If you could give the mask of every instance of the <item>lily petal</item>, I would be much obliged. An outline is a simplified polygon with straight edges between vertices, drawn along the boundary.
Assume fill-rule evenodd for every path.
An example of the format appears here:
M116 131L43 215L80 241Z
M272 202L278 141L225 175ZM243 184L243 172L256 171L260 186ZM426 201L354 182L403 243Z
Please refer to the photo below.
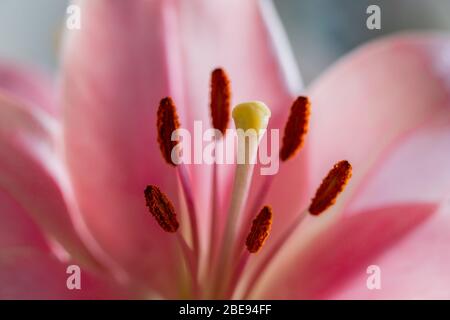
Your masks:
M6 248L19 247L34 247L44 252L49 252L49 248L46 240L39 229L39 228L31 219L20 205L5 191L1 190L0 195L0 251Z
M283 108L287 111L292 100L291 90L298 89L300 82L295 73L296 68L280 64L278 43L274 43L272 36L280 26L268 1L205 1L135 1L128 3L99 0L95 1L82 1L83 23L82 30L70 32L65 51L64 99L65 115L65 137L67 144L67 158L81 207L90 228L98 237L103 247L115 257L130 273L149 278L153 284L169 282L173 273L173 241L170 235L164 234L149 217L144 205L142 192L148 183L156 184L173 199L177 197L174 171L160 157L156 139L156 108L161 98L170 94L178 107L182 125L191 131L194 120L201 120L204 128L210 128L208 101L210 72L219 65L229 72L233 89L233 102L260 99L271 105L274 115L279 115ZM194 193L199 213L209 213L209 171L201 165L191 169ZM225 173L221 193L228 194L230 175ZM207 234L208 218L201 217L203 241Z
M346 282L328 297L336 299L450 299L450 293L448 287L450 280L449 270L450 256L448 249L450 225L450 200L448 199L442 205L438 212L430 219L421 225L409 235L400 241L393 247L367 261L366 265L350 280ZM378 266L380 273L380 288L369 290L366 283L370 274L364 269L371 265Z
M345 192L340 198L340 203L345 204L352 198L353 193L389 147L408 133L434 118L448 119L450 115L450 83L448 71L448 58L450 54L450 41L449 37L432 34L412 34L392 36L366 45L340 60L315 82L307 91L312 103L310 127L304 148L298 156L281 167L269 194L269 201L274 211L282 213L277 217L280 221L279 225L283 226L290 222L293 215L299 214L308 204L321 180L336 161L347 159L353 166L353 176ZM274 227L272 234L278 233L280 228ZM335 206L333 212L339 211L339 207Z
M0 254L0 282L3 284L0 288L0 299L116 299L129 297L128 293L103 279L95 277L87 271L80 269L80 290L74 289L70 290L67 285L68 281L71 283L70 276L75 273L67 268L73 264L69 263L62 263L50 255L39 251L27 248L10 250L2 250Z
M0 299L42 299L111 298L128 297L127 293L115 285L113 280L109 278L110 284L104 279L95 277L86 270L81 270L82 291L67 289L66 280L71 275L66 273L66 268L71 264L58 261L53 255L47 239L42 233L37 224L32 221L27 211L5 191L0 191L0 281L2 285L0 289Z
M30 108L15 101L8 97L0 95L0 188L6 192L32 217L35 222L44 232L58 241L75 257L88 264L97 267L99 263L93 257L79 236L79 224L69 213L69 208L65 199L65 195L59 182L59 171L61 164L56 157L56 144L54 135L58 129L57 123L42 110L35 108Z
M449 195L450 189L450 119L440 118L426 124L403 136L389 147L375 164L372 169L350 199L344 211L349 215L364 209L374 208L398 203L427 202L439 203L443 199Z
M436 206L429 204L398 204L400 205L364 211L355 216L331 223L317 235L311 237L310 241L306 244L297 237L298 245L291 243L287 244L291 252L288 257L288 248L283 248L282 256L275 262L268 273L273 272L264 277L253 298L288 299L322 299L330 297L339 291L340 286L357 274L365 272L376 256L400 240L404 236L419 225L436 210ZM263 283L268 280L271 284Z
M161 98L171 94L177 103L178 75L171 73L168 43L173 32L168 21L168 6L165 1L136 1L130 2L101 0L97 1L79 1L83 17L81 30L69 31L64 48L63 103L65 118L64 130L66 146L66 158L80 208L88 227L96 237L103 248L127 271L129 276L140 279L142 283L174 295L174 276L177 267L175 237L164 232L150 216L145 205L144 190L148 184L158 185L175 203L177 198L177 187L174 169L163 161L156 140L156 111Z
M303 191L311 197L323 176L334 162L345 159L353 165L353 173L351 186L354 190L385 149L401 136L433 118L450 117L450 84L448 70L448 58L450 54L450 37L433 34L411 34L392 36L366 45L341 60L314 83L308 91L312 101L312 108L310 132L305 144L308 160L309 188ZM302 159L296 159L300 167ZM287 179L287 189L290 182ZM351 194L350 188L346 194Z
M380 290L368 290L362 286L360 281L368 277L367 273L361 272L332 294L333 298L342 299L348 299L356 297L367 299L448 299L450 295L448 288L450 277L448 270L450 262L450 256L447 249L450 224L450 156L448 152L450 148L450 127L437 125L432 128L429 123L426 127L414 133L413 137L407 136L399 148L398 143L392 147L387 158L382 157L368 178L357 191L345 210L348 215L358 215L360 208L372 208L382 205L387 205L401 201L432 201L436 203L442 202L438 212L427 222L392 248L373 258L370 263L376 265L380 268L383 284Z
M21 100L25 104L38 106L52 115L57 115L56 105L54 102L54 92L52 83L49 77L42 72L34 70L30 67L25 68L25 67L12 64L9 61L8 64L4 63L0 63L0 90L4 90L8 94L12 95L16 98Z
M410 134L397 144L382 158L374 171L357 191L351 204L345 209L345 214L328 221L316 219L314 223L327 225L307 240L298 235L297 245L291 247L290 266L286 266L287 258L283 266L291 272L278 270L276 289L272 287L269 292L276 297L305 298L350 297L393 298L439 298L448 297L448 291L443 290L442 283L448 283L448 267L450 256L445 248L448 241L450 212L449 208L450 184L450 125L437 120ZM367 279L366 268L373 264L382 267L385 286L381 292L369 292L362 279ZM304 228L312 227L312 222ZM340 293L342 287L347 291ZM283 264L281 257L278 262Z

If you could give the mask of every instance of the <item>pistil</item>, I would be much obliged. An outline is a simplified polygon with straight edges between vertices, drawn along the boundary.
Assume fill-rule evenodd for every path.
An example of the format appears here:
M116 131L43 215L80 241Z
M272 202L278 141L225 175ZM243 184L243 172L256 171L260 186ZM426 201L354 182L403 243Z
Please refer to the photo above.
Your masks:
M237 105L233 110L233 119L241 139L238 139L238 163L236 168L230 207L227 215L227 219L222 246L221 254L216 276L216 294L220 294L220 282L227 283L230 277L231 259L233 244L236 240L236 232L241 212L245 205L247 199L259 142L267 126L271 113L267 106L260 102L248 102ZM219 277L226 280L219 281ZM250 140L247 144L247 136Z

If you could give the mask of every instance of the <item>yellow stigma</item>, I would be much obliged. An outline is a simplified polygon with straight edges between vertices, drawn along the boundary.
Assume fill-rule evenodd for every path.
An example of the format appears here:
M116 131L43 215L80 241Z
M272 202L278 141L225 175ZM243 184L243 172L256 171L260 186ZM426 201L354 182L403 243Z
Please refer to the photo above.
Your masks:
M254 129L259 135L259 130L263 130L267 128L269 117L270 119L271 114L270 110L264 103L256 101L251 101L249 102L241 103L235 106L232 112L232 116L235 123L236 129L241 129L245 131L249 129Z

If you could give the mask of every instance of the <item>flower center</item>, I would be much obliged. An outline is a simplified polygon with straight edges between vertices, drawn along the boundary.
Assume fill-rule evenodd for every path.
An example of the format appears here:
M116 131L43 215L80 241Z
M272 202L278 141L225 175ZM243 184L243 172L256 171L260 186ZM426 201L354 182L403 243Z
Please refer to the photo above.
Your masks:
M190 280L190 291L193 298L247 298L270 263L294 233L307 214L317 216L333 205L351 177L351 166L346 160L336 163L320 185L308 208L298 213L290 224L274 239L258 264L252 269L238 294L237 290L245 272L250 272L246 267L251 255L261 251L269 236L273 217L272 208L263 204L275 175L264 176L264 181L249 212L244 212L249 196L249 191L252 179L254 163L260 141L267 127L271 112L264 103L256 101L241 103L234 107L232 115L238 134L244 135L244 139L238 139L237 157L243 157L244 161L236 165L233 187L224 227L219 222L220 209L217 204L222 196L218 192L218 173L221 168L217 163L213 162L212 189L212 206L208 250L200 253L198 218L190 181L185 164L173 160L174 149L180 147L177 138L173 139L173 134L180 126L174 101L169 97L161 100L157 113L157 123L158 141L162 156L168 164L175 167L185 201L188 221L182 221L190 230L191 239L187 240L178 230L179 225L173 205L166 195L156 186L150 185L144 190L145 200L150 212L163 230L177 235L177 241L180 246L187 276ZM279 156L283 163L294 157L303 146L308 127L311 103L307 97L300 96L293 102L286 125ZM213 127L225 135L230 118L231 91L229 78L223 69L217 69L212 72L210 106ZM245 140L246 136L253 136L254 139ZM207 264L202 268L201 261Z

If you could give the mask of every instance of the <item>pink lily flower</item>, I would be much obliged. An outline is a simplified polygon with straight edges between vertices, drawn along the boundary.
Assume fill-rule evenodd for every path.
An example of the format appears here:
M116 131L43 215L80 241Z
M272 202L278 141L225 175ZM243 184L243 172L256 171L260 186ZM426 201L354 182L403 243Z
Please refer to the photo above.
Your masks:
M79 1L82 11L82 30L68 31L64 43L62 71L56 91L34 71L3 65L0 69L0 298L187 298L376 299L450 298L450 41L446 35L414 34L395 36L367 44L341 60L304 91L279 21L270 2L253 0L133 1ZM213 165L189 165L183 174L164 160L157 142L157 111L161 98L170 96L176 104L181 125L191 131L194 120L201 120L204 128L211 127L209 104L210 74L218 65L225 69L231 82L233 104L258 99L271 107L270 128L284 129L292 103L300 93L308 95L312 105L308 132L301 153L282 163L269 188L262 189L268 178L254 174L252 185L242 196L247 206L259 201L258 190L268 191L263 203L270 205L274 223L268 237L256 255L250 255L237 273L225 268L226 284L217 273L219 258L213 260L213 276L208 272L211 251L219 257L221 244L211 241L212 208L216 208L219 229L225 226L233 191L233 166L218 167L216 199L213 194ZM344 158L352 164L353 176L335 204L316 217L310 214L300 223L296 223L332 166ZM176 233L165 232L147 210L143 192L147 185L158 186L180 218ZM66 268L73 264L81 266L81 290L68 290ZM367 287L368 267L375 265L381 272L381 288L372 290ZM185 210L195 208L196 234L190 234ZM268 209L263 209L257 227L270 222Z

